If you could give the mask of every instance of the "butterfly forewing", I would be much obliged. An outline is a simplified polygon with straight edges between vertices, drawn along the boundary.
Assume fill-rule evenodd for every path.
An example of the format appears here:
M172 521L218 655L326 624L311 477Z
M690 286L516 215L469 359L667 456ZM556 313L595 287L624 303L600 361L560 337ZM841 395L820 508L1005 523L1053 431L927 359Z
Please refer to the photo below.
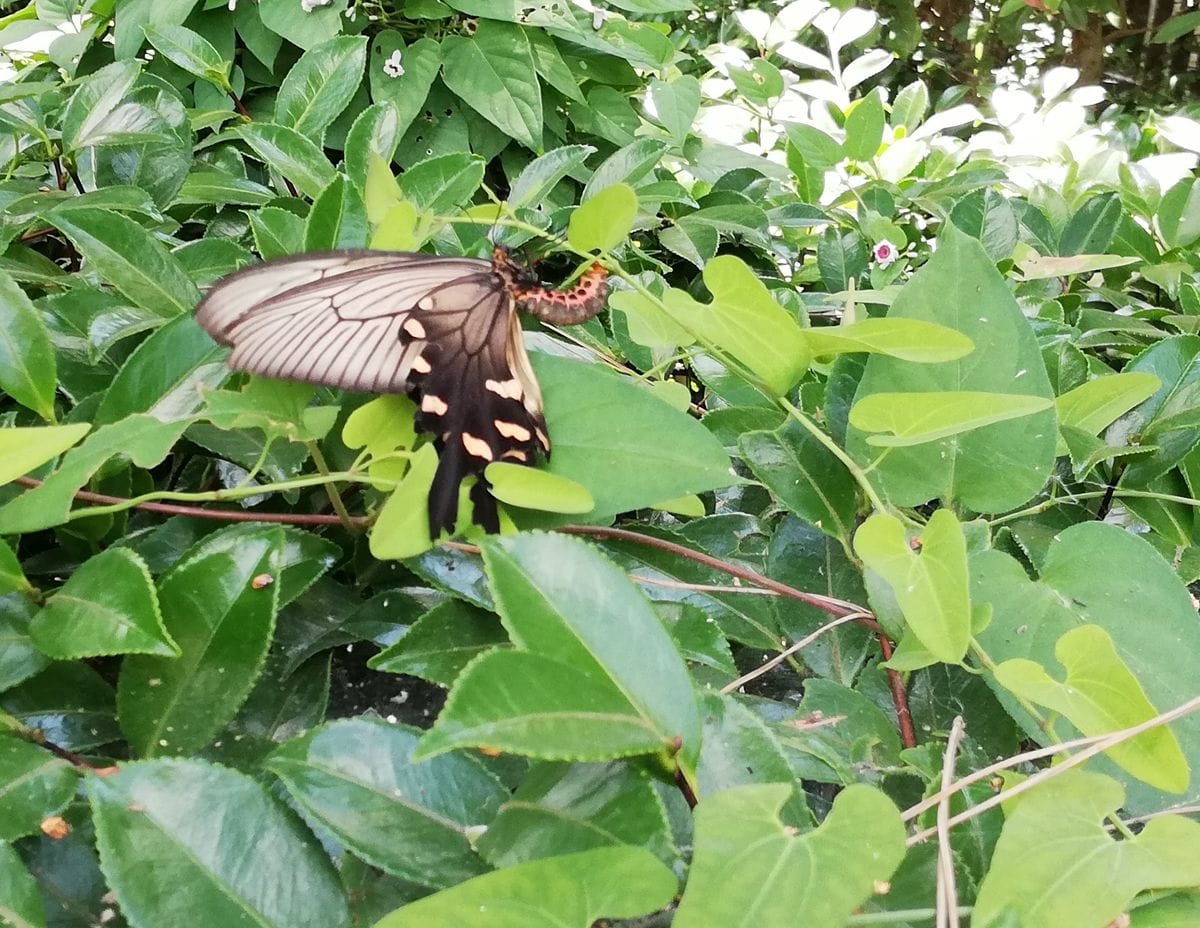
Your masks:
M405 392L419 401L419 426L433 435L442 455L429 502L430 529L435 538L444 529L453 530L457 515L459 486L468 473L481 476L473 496L476 520L489 530L499 530L495 502L487 492L481 471L495 459L532 465L538 453L549 453L540 394L529 363L510 291L488 261L384 252L332 252L278 259L234 274L209 291L197 310L197 320L214 338L233 349L228 363L236 370L365 392Z

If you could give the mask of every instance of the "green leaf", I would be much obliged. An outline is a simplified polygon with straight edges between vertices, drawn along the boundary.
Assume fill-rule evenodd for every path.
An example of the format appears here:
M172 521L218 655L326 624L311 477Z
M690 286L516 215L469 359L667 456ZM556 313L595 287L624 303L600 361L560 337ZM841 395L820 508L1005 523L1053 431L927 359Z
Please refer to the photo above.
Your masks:
M36 610L30 598L23 592L11 592L0 595L0 641L4 641L4 646L0 651L0 690L8 690L39 674L49 662L47 657L35 646L28 632L29 625ZM9 713L17 711L8 704L12 693L6 693L2 704Z
M616 151L602 162L588 180L579 201L585 202L600 191L611 184L623 182L633 185L644 178L654 169L669 146L660 139L639 139Z
M348 0L333 0L327 5L306 9L294 0L260 0L257 6L263 24L266 28L303 49L309 49L340 34L344 21L343 16L348 6Z
M1114 255L1077 255L1065 257L1035 255L1019 259L1016 263L1022 274L1022 279L1026 281L1041 280L1092 272L1139 263L1143 258Z
M262 185L242 177L215 170L199 170L189 174L177 196L177 203L194 204L263 206L276 198L274 192Z
M41 747L7 734L0 736L0 840L11 841L26 835L37 834L42 820L63 810L74 796L77 785L76 771L70 764Z
M1039 581L1030 581L1024 566L996 550L971 556L972 602L992 605L993 620L977 637L994 662L1024 657L1046 667L1056 666L1055 646L1063 634L1083 624L1099 625L1109 634L1123 663L1131 670L1153 705L1170 709L1196 696L1191 679L1192 655L1200 650L1200 631L1188 590L1172 566L1144 540L1115 525L1084 521L1048 538L1036 549L1041 565ZM1101 757L1089 763L1122 779L1129 794L1125 811L1135 815L1160 810L1178 802L1178 797L1150 787ZM1074 728L1061 719L1052 737L1020 710L1003 688L995 687L1011 714L1022 723L1027 735L1042 744L1074 737ZM1200 717L1192 715L1171 724L1193 770L1200 769Z
M112 63L83 79L72 96L63 114L61 126L64 153L71 153L94 144L101 133L103 125L133 87L140 73L142 62L125 60ZM138 40L139 46L143 38L139 31Z
M829 226L822 233L818 244L817 259L822 282L829 292L835 293L847 290L851 281L856 279L868 269L868 255L866 244L861 236L856 232L845 233L833 226Z
M46 928L47 923L43 903L35 881L16 852L7 843L0 843L0 899L4 900L0 907L0 913L7 923L15 928Z
M568 239L574 249L583 252L599 251L607 253L611 251L626 239L632 229L638 206L637 193L624 183L615 183L605 188L586 201L572 213L568 228Z
M147 566L136 554L124 548L111 548L87 560L50 599L31 624L30 633L40 649L51 657L62 660L126 653L147 653L173 657L181 653L163 626L156 593Z
M370 202L366 190L371 164L378 160L389 166L401 137L401 131L396 108L391 102L374 104L359 114L347 134L345 145L345 169L356 189Z
M712 304L701 304L684 291L669 289L663 299L663 307L674 321L734 358L752 372L777 394L783 395L797 382L807 367L809 359L804 334L792 317L777 304L763 284L743 261L733 256L720 256L707 263L703 274L704 282L713 296Z
M862 352L885 355L917 363L932 363L956 360L970 354L974 345L968 337L946 326L913 319L891 318L866 318L847 325L804 329L803 335L813 356L825 358L848 352Z
M537 207L563 178L577 170L596 149L589 145L571 145L557 148L535 159L525 166L511 185L507 202L511 208Z
M367 245L368 225L365 206L358 192L344 176L339 174L331 184L315 199L307 217L304 245L306 251L320 251L336 249L362 249Z
M646 89L646 113L652 120L665 129L676 146L681 145L689 133L700 107L701 93L699 80L690 75L680 75L669 81L651 80Z
M34 588L24 576L20 563L12 549L6 542L0 539L0 597L16 591L25 594L32 592Z
M229 76L231 62L224 59L220 52L203 37L192 30L180 25L161 25L147 24L143 30L150 44L169 61L191 74L207 81L226 93L232 92Z
M288 127L319 145L323 139L326 130L349 104L362 80L366 57L366 38L362 36L340 36L309 48L284 76L276 96L274 123Z
M255 247L264 260L285 256L302 251L305 225L304 220L290 211L277 207L265 207L249 213L249 218L254 235Z
M641 848L616 847L598 849L525 863L479 877L397 909L378 922L375 928L427 928L434 925L457 925L469 911L472 926L482 928L588 928L600 918L633 918L654 912L668 905L677 888L676 878L667 867Z
M604 764L539 763L532 766L518 788L505 802L479 842L480 853L497 867L509 867L529 861L604 847L626 845L651 850L659 860L670 861L675 855L663 802L656 793L648 775L624 762Z
M1124 793L1119 784L1103 776L1072 770L1050 780L1018 798L1005 823L975 905L971 921L989 925L1005 911L1016 915L1022 928L1060 928L1065 925L1104 925L1114 923L1143 890L1193 887L1200 881L1200 860L1193 851L1200 840L1200 825L1176 814L1150 820L1139 834L1118 840L1107 828L1105 819L1123 806Z
M446 687L450 686L468 663L482 653L509 643L508 637L496 616L462 601L452 599L432 608L407 630L401 638L368 661L368 667L384 672L410 674Z
M252 123L237 128L236 132L270 168L292 182L299 191L314 199L335 179L336 173L320 148L306 137L288 127L264 123Z
M846 138L842 146L845 157L856 161L871 161L875 156L881 144L885 120L882 102L878 93L872 92L852 105L845 122Z
M1165 193L1159 206L1157 217L1159 228L1168 247L1173 248L1186 248L1200 239L1200 186L1193 177L1185 177L1174 185Z
M1135 677L1116 651L1111 637L1100 626L1084 625L1065 633L1055 645L1055 656L1067 672L1062 683L1052 678L1041 664L1023 659L1012 659L999 664L995 670L997 681L1017 695L1062 714L1086 736L1091 737L1132 727L1158 714ZM1108 755L1130 773L1163 790L1179 793L1186 791L1189 780L1188 765L1175 735L1163 725L1108 749Z
M1152 454L1130 464L1122 480L1123 485L1134 487L1145 486L1183 460L1200 443L1200 336L1185 335L1161 339L1127 364L1123 372L1154 375L1162 382L1155 394L1120 419L1114 428L1124 435L1136 436L1140 445L1157 446Z
M697 493L738 482L730 472L728 454L699 422L673 408L647 390L598 366L537 353L530 358L544 394L548 431L554 451L550 459L541 466L550 473L570 479L588 489L595 501L595 508L583 518L589 522L606 522L617 514L690 493Z
M983 513L1006 511L1025 504L1042 487L1053 466L1057 436L1052 405L1053 395L1035 337L1006 283L978 242L946 223L931 260L904 285L888 312L888 318L918 319L955 329L973 341L974 351L959 361L918 365L880 355L870 356L856 393L856 407L874 394L916 393L922 403L945 403L944 394L952 394L943 418L931 422L927 434L945 427L948 437L904 447L894 447L878 463L871 479L891 503L902 506L919 505L937 497ZM961 427L986 414L969 395L956 413L954 393L1007 395L987 402L1013 404L1014 417L965 432ZM864 466L876 459L878 436L868 436L853 422L845 440L848 452ZM924 430L920 423L925 413L913 403L904 402L894 415L903 416L911 435ZM891 418L881 407L897 400L879 400L864 409L878 415L880 424ZM1043 412L1031 412L1039 404Z
M615 756L678 750L678 762L689 771L699 750L700 720L685 664L646 599L617 567L584 542L562 536L525 534L507 538L493 538L484 543L484 558L501 617L517 650L493 652L479 657L462 672L435 727L423 737L418 756L427 757L458 747L489 746L546 759L606 759ZM604 590L602 624L595 621L598 590ZM523 678L527 685L516 692L508 683Z
M466 153L455 153L425 159L409 168L402 176L399 183L401 193L419 208L426 209L436 213L450 213L468 201L478 190L483 180L485 161L478 156Z
M1042 397L1014 394L965 392L950 392L898 394L878 393L866 397L851 408L849 421L854 428L864 432L889 432L892 436L873 434L866 439L868 445L890 447L907 447L943 439L1007 420L1029 416L1054 406L1052 401Z
M739 449L748 466L784 506L831 536L848 540L853 532L857 503L857 487L848 470L832 453L806 430L790 419L776 431L747 431L738 438Z
M389 103L395 108L397 138L402 137L425 105L431 88L442 65L442 51L439 42L431 38L422 38L407 47L400 33L393 30L383 30L372 39L368 69L372 100L378 103ZM393 77L384 70L384 64L393 58L396 52L400 52L404 74Z
M669 349L694 343L695 337L686 329L670 317L659 301L636 291L621 289L609 295L608 306L623 313L627 320L629 336L634 342L645 347Z
M235 715L260 673L273 632L280 593L278 579L282 567L284 536L278 527L247 526L227 528L200 541L159 582L159 601L166 630L178 644L180 656L169 658L135 655L125 658L118 685L118 706L122 728L135 753L145 756L194 752L205 745Z
M1153 395L1161 386L1161 381L1154 374L1130 371L1097 377L1059 396L1056 403L1060 427L1071 427L1095 435L1125 413Z
M805 124L785 123L784 128L791 144L801 156L806 164L816 168L829 168L843 160L842 145L827 134L814 126Z
M956 203L950 214L951 221L960 229L972 237L978 239L991 259L998 262L1011 257L1018 240L1018 224L1016 214L1007 197L995 190L989 188L970 192Z
M135 304L167 318L189 312L200 299L197 289L172 255L139 224L121 214L105 209L88 208L52 211L45 218L68 237L91 266L102 278Z
M255 780L235 771L197 761L167 760L122 764L120 773L89 779L88 791L96 828L96 844L107 880L129 922L140 925L190 925L196 928L227 928L234 925L253 925L257 928L349 928L351 920L336 872L315 838Z
M887 882L904 856L904 831L897 809L881 792L864 785L853 785L840 792L823 824L814 831L798 835L777 818L793 789L790 785L772 784L733 788L702 801L696 810L693 862L683 900L674 918L675 928L738 928L768 925L802 924L808 928L843 928L852 912L870 897L877 883Z
M876 513L860 526L854 537L854 548L866 566L886 582L904 617L907 626L937 660L948 663L960 663L966 652L972 636L972 617L966 557L966 541L958 521L951 510L939 509L930 519L920 537L920 551L913 551L901 520L883 513Z
M541 95L529 42L522 27L489 19L482 19L473 38L450 35L442 41L443 63L443 79L447 87L492 124L527 148L540 151L543 119Z
M1064 256L1104 253L1111 243L1122 216L1122 206L1118 193L1105 193L1091 198L1072 215L1062 233L1059 245L1059 253Z
M492 495L499 500L510 505L549 512L572 514L587 514L595 508L595 501L588 489L572 480L546 471L506 462L493 462L486 467L485 475L492 487Z
M379 512L371 531L369 545L372 556L381 560L410 558L422 553L432 546L428 517L427 499L438 464L437 454L432 445L425 445L412 455L409 461L409 469L402 482L390 495Z
M417 765L411 758L421 732L379 720L343 719L318 728L276 749L265 765L280 778L306 815L358 856L385 871L425 886L450 887L489 869L475 853L469 840L472 829L489 824L508 791L476 758L461 754L447 754Z
M25 293L8 274L0 270L0 389L47 421L54 422L54 396L57 382L55 354L44 323Z

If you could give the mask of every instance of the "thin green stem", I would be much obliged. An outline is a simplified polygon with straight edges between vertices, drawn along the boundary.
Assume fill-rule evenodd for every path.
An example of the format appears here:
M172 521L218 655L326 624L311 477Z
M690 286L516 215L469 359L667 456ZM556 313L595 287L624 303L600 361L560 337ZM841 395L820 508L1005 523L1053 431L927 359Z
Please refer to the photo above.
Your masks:
M898 910L885 912L857 914L849 916L846 921L846 926L860 926L901 924L916 921L933 921L936 917L936 910L932 908L922 909ZM957 907L959 917L969 917L972 911L972 907Z
M158 502L207 502L234 501L248 497L277 492L321 486L333 480L344 482L397 485L397 481L391 481L381 478L373 478L357 473L345 472L326 475L312 475L269 484L258 484L251 486L203 492L154 491L109 505L91 506L71 511L68 521L92 516L122 512L143 503Z
M876 511L883 512L889 511L860 467L835 441L822 430L806 415L784 397L780 397L776 400L788 413L791 417L807 431L846 467Z
M325 489L334 511L342 521L343 525L350 531L358 531L337 489L335 482L331 480L325 484ZM319 473L326 478L330 478L330 470L317 442L312 440L305 442Z
M1019 706L1035 720L1041 729L1049 734L1053 734L1050 726L1050 722L1040 711L1036 706L1017 693L1009 690L1008 694L1017 702ZM971 651L981 666L994 677L997 665L977 639L972 637L970 647Z
M989 521L989 525L993 528L1023 518L1039 514L1060 505L1102 498L1107 494L1107 490L1081 492L1049 499L1030 507L998 517ZM1190 497L1185 497L1151 491L1133 490L1117 490L1114 494L1115 499L1150 499L1166 502L1171 502L1194 507L1200 507L1200 500Z

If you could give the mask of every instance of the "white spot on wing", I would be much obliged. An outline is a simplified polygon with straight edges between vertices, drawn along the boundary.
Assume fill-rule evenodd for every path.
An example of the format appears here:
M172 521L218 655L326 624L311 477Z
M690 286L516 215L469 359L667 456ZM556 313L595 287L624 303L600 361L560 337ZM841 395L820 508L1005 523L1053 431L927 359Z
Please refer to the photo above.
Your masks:
M522 389L519 381L515 378L503 381L498 381L491 379L485 380L485 388L490 391L503 397L518 400L522 397Z
M412 369L418 373L423 374L429 374L432 368L430 364L423 356L419 355L412 361Z
M426 332L425 328L420 321L414 318L410 318L404 322L402 329L414 338L422 339L426 337Z
M512 438L522 442L528 442L532 436L529 430L518 424L496 419L494 425L499 433L503 436L508 438Z
M448 410L448 404L438 397L431 394L426 394L422 399L421 410L426 412L441 416L445 414Z
M487 442L474 436L466 432L462 432L462 442L468 453L475 457L490 461L493 459L492 451Z

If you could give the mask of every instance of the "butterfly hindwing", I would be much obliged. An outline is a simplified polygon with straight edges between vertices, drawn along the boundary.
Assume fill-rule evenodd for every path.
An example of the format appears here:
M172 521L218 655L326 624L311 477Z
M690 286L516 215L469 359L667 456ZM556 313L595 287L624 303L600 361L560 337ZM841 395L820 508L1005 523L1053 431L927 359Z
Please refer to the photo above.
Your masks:
M498 515L481 473L493 459L529 464L549 449L539 390L528 361L511 293L489 262L403 253L346 250L278 259L235 273L210 290L197 309L197 320L217 340L233 349L228 363L234 368L274 378L296 380L364 392L410 394L421 407L417 425L434 435L441 457L429 499L430 534L454 530L460 484L468 474L480 479L472 494L476 520L490 531L498 530Z

